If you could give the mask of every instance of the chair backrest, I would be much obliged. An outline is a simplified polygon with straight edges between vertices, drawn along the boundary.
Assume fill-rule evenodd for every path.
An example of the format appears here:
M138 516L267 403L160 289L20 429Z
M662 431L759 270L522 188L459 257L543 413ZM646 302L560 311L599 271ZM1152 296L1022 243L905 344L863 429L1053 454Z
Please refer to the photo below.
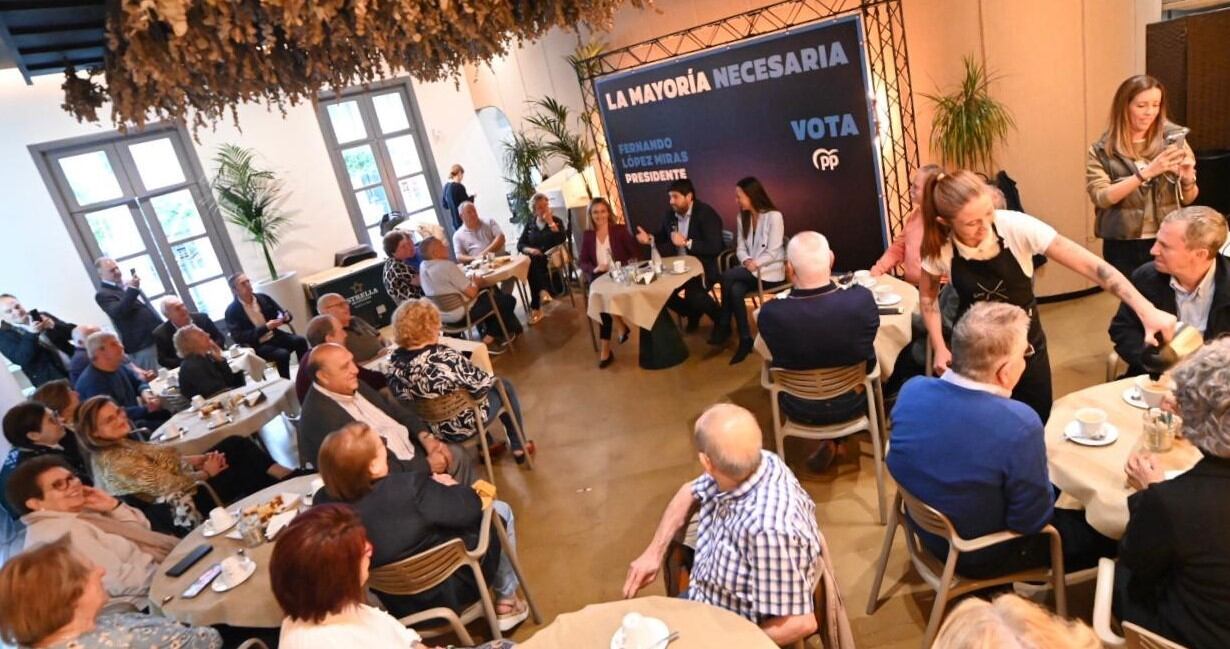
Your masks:
M393 595L414 595L428 590L442 583L458 570L474 562L467 554L464 542L458 537L425 551L394 563L371 569L367 586L375 590Z
M1127 649L1186 649L1184 645L1179 644L1130 622L1124 622L1123 627Z
M898 484L899 494L901 498L904 511L919 528L936 535L951 540L959 537L949 519L937 510L918 499Z
M465 308L468 302L464 295L460 293L450 293L438 295L428 297L442 312L446 312L461 308Z
M418 398L413 400L411 405L418 416L429 425L453 420L465 411L475 407L474 402L465 391L459 389L443 396L427 399Z
M769 368L772 385L777 386L782 391L802 399L813 400L828 400L853 391L863 392L867 375L865 361L850 366L807 370L791 370L776 368Z

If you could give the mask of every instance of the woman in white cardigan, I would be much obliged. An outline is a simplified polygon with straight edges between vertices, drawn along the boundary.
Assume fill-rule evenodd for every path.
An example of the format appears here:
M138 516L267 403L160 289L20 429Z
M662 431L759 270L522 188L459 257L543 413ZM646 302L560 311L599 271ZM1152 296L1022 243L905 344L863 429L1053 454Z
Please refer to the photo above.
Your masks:
M149 585L160 563L176 545L177 538L151 531L148 520L139 512L98 489L83 485L78 477L56 456L41 456L23 463L11 475L6 491L11 505L23 515L21 519L27 526L25 544L27 549L67 537L71 549L106 571L102 582L110 598L107 609L134 607L140 609L146 605Z
M739 335L739 347L729 363L736 364L744 360L752 350L753 341L745 304L745 295L758 289L757 272L766 288L777 287L786 281L785 264L780 262L785 259L785 240L783 216L775 207L760 181L754 177L746 177L736 183L736 195L739 209L736 255L740 264L727 270L721 278L722 311L708 344L717 346L724 345L730 337L732 317Z

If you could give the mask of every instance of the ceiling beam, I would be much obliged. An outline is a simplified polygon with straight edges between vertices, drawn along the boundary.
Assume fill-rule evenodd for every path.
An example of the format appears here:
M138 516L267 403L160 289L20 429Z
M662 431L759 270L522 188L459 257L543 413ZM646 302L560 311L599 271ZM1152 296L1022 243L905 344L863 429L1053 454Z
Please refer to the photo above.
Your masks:
M77 31L105 31L105 24L103 20L97 21L87 21L68 23L47 24L20 26L10 26L9 31L14 37L19 36L63 33Z
M102 39L96 40L53 43L45 45L22 47L24 46L18 46L19 55L24 56L88 49L95 49L102 48L106 45Z
M0 0L0 12L57 9L84 7L100 7L104 6L104 0Z
M0 49L4 49L8 59L12 60L18 70L28 85L32 85L32 75L15 46L14 41L7 28L2 14L0 14Z
M71 65L80 69L84 66L102 64L104 60L101 56L82 57L66 57L58 61L53 61L45 63L28 64L26 67L31 75L64 70L67 66Z

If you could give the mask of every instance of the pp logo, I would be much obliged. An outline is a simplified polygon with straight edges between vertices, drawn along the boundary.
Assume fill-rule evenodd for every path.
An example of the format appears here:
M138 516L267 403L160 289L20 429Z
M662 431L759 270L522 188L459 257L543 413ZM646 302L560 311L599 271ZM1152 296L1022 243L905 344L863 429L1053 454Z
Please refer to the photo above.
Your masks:
M827 149L819 148L814 151L812 155L813 164L817 170L826 171L836 169L839 165L839 153L838 149Z

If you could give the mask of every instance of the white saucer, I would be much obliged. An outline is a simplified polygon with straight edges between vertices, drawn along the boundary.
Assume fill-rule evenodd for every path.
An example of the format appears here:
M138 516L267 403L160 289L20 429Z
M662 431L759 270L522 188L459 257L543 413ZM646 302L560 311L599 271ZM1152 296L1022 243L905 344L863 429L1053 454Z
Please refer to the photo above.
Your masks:
M895 305L901 302L903 298L899 295L894 293L877 293L875 296L876 305L881 306L890 306Z
M642 618L644 622L649 628L648 636L650 640L648 646L662 646L661 643L670 635L670 631L665 622L659 619L646 616ZM610 649L625 649L623 629L621 625L615 632L610 641Z
M246 568L242 577L232 584L225 582L225 573L220 573L211 584L211 589L215 592L221 593L232 589L242 584L254 574L257 566L255 561L249 558L245 564Z
M1064 427L1064 435L1065 439L1081 445L1098 447L1113 444L1119 437L1119 430L1112 424L1108 423L1104 424L1106 434L1102 439L1098 440L1085 437L1080 434L1079 423L1075 419Z
M1125 389L1122 395L1123 400L1132 406L1141 409L1148 409L1148 405L1141 397L1139 389L1137 386L1133 385Z
M238 516L232 512L232 523L224 528L215 530L212 521L207 519L202 525L202 533L205 538L210 538L221 534L234 527L238 521Z

